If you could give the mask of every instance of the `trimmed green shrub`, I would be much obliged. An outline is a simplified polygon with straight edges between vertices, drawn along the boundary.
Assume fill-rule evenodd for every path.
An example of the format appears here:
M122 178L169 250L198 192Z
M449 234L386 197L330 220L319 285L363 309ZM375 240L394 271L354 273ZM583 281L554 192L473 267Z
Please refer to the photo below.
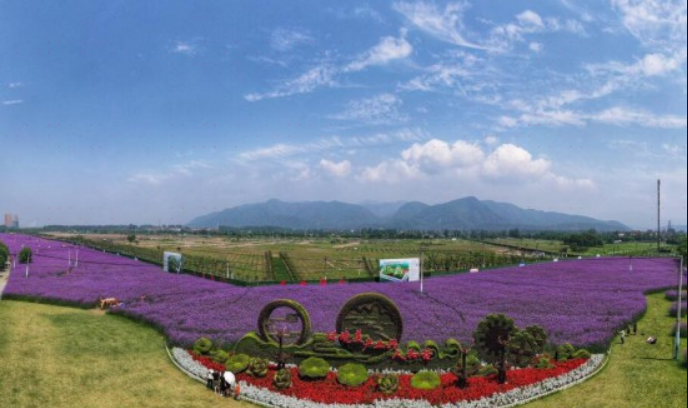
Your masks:
M347 364L339 368L337 374L337 378L339 383L346 386L351 387L357 387L365 383L368 379L368 373L366 367L360 364L355 364Z
M561 361L566 361L572 358L575 353L576 352L574 347L570 344L565 344L561 346L557 349L558 355L558 360Z
M552 364L550 359L546 357L541 357L537 363L535 367L537 369L541 369L541 370L554 368L554 365Z
M423 390L435 390L441 386L441 378L439 374L435 372L425 371L427 372L421 372L413 376L411 380L411 385L414 389Z
M238 354L228 359L225 365L227 370L235 374L240 374L247 370L251 360L249 356L244 354Z
M414 350L418 352L422 352L422 348L419 343L414 341L410 341L407 346L407 350Z
M580 349L575 353L574 354L572 358L575 359L583 359L587 360L591 358L592 356L590 352L584 349Z
M221 364L225 364L229 358L229 355L226 351L222 350L218 350L212 353L211 353L214 361Z
M248 374L254 377L259 378L263 378L267 376L269 368L269 363L266 359L255 358L251 359L248 370Z
M534 339L537 346L536 355L542 354L543 353L548 342L548 337L546 331L541 327L536 325L527 327L524 331L530 335Z
M208 355L211 351L213 348L213 344L211 340L207 338L202 338L198 340L197 340L193 348L194 352L195 352L200 355Z
M285 390L291 388L293 384L291 370L287 369L280 369L275 375L273 383L277 390Z
M28 264L32 262L32 255L33 257L32 251L29 247L25 247L20 251L19 256L19 262L22 264Z
M378 389L381 393L385 395L390 396L397 393L399 388L399 377L396 375L385 375L378 378L377 383Z
M500 372L498 370L495 366L491 365L487 365L487 366L482 367L477 374L477 376L484 377L486 377L496 375Z
M315 380L322 379L326 378L330 370L330 364L326 361L320 358L312 357L304 361L303 361L299 367L299 373L302 378L311 380Z
M502 354L506 351L506 346L502 344L502 340L509 339L518 331L513 320L500 313L499 315L488 315L479 325L473 335L475 347L482 361L493 364L500 362Z

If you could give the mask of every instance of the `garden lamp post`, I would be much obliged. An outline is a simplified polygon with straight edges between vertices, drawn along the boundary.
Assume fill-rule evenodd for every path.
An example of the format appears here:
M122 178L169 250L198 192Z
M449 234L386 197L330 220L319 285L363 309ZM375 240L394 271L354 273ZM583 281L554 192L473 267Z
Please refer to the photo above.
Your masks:
M682 255L681 259L679 271L678 299L677 306L677 320L674 356L677 361L680 361L681 357L681 332L680 328L682 317L682 298L683 276L684 257Z

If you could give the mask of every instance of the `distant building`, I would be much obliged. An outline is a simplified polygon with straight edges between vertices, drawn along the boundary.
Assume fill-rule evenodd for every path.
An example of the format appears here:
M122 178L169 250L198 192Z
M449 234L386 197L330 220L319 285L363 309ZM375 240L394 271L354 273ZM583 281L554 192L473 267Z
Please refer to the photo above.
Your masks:
M4 226L9 229L18 229L19 227L19 219L17 215L8 214L4 214Z

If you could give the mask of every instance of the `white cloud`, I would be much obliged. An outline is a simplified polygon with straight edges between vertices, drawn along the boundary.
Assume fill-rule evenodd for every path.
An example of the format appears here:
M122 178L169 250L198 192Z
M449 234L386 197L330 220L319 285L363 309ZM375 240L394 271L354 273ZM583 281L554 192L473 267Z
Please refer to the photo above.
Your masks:
M13 88L19 88L24 86L24 84L20 82L19 82L8 83L8 87L12 89Z
M464 168L476 166L484 160L484 153L479 147L470 144L464 141L458 141L452 145L442 140L434 139L422 144L416 144L401 153L401 157L406 161L427 173L432 174L436 173L448 168Z
M423 1L419 1L414 3L406 2L398 2L394 4L394 9L405 16L413 26L443 41L447 41L465 47L480 49L484 48L467 40L465 37L467 30L463 22L464 13L467 8L467 4L462 2L456 2L450 3L445 6L444 10L440 10L436 4Z
M158 171L143 171L132 174L128 179L129 182L137 184L142 184L154 186L157 186L180 177L189 177L196 174L196 170L203 169L212 169L211 165L203 161L193 160L186 163L177 164L170 167L169 171L162 172Z
M512 45L505 45L515 41L526 42L526 35L559 32L567 32L578 35L587 35L584 26L579 22L575 20L567 20L563 21L558 18L543 18L534 11L528 10L516 15L516 22L495 26L492 30L489 42L493 48L502 49L508 49Z
M296 29L291 29L279 28L274 30L271 36L271 43L272 47L280 51L285 52L290 50L301 44L311 43L313 39L309 33L304 30Z
M541 52L543 49L544 48L542 44L538 42L532 42L529 46L530 50L537 53Z
M482 174L491 178L537 178L542 177L550 173L551 162L543 159L534 159L530 153L524 149L511 144L505 144L500 146L489 155L483 164L483 169Z
M298 77L287 81L275 90L267 93L252 93L245 96L246 101L255 102L267 99L273 99L301 94L309 93L321 87L333 87L338 85L334 78L335 70L325 65L321 65L310 70Z
M361 181L379 183L395 183L406 182L413 179L438 178L478 182L530 184L543 182L558 188L581 188L590 189L595 188L595 183L588 179L569 178L555 173L549 160L533 157L531 153L521 147L511 144L503 144L490 151L485 151L478 145L473 145L464 141L459 141L452 145L443 140L433 139L424 144L416 144L401 153L401 158L386 160L376 166L365 168L357 179Z
M378 22L381 23L385 21L381 14L375 10L368 6L359 6L354 9L353 13L357 16L369 18Z
M646 111L630 109L622 107L614 107L603 111L598 114L590 115L588 119L603 123L624 126L630 125L648 127L659 127L671 129L685 129L688 121L685 116L663 115L657 115Z
M660 41L670 39L676 42L686 41L686 26L687 4L685 0L611 0L612 5L619 11L622 17L622 21L627 30L642 43L650 45Z
M519 22L523 25L528 25L540 28L544 28L544 24L542 19L539 14L531 10L527 10L520 14L516 17Z
M382 183L396 183L408 181L420 177L420 170L416 167L414 167L403 161L399 160L386 160L373 167L366 167L358 177L358 180L363 182Z
M355 61L349 64L344 70L346 72L354 72L363 70L371 66L376 66L385 65L396 60L408 58L413 52L413 47L405 38L403 32L401 38L397 38L388 36L381 39L380 43L362 55Z
M336 177L341 178L346 177L350 174L352 170L352 165L350 161L345 160L339 163L334 162L329 160L321 160L320 165L319 163L320 168L330 175Z
M398 124L407 121L408 117L400 112L399 110L403 103L401 99L395 95L385 93L371 98L356 100L349 102L344 112L332 116L332 119L348 121L357 121L369 124Z
M5 100L7 101L2 101L2 105L7 106L22 104L25 101L21 100Z
M274 99L313 92L317 89L325 87L335 87L339 85L336 80L337 74L361 71L371 66L384 65L393 61L406 58L412 54L413 47L405 38L403 31L401 38L383 37L380 43L360 56L353 62L342 68L337 68L323 64L309 70L298 77L288 80L280 85L273 91L262 93L251 93L244 96L247 101L256 102L267 99Z
M247 151L240 154L239 157L241 160L250 161L265 159L271 159L290 156L301 152L304 150L299 146L284 144L278 144L273 146Z
M172 53L184 55L189 56L195 56L199 51L199 47L195 44L191 42L177 41L171 49Z

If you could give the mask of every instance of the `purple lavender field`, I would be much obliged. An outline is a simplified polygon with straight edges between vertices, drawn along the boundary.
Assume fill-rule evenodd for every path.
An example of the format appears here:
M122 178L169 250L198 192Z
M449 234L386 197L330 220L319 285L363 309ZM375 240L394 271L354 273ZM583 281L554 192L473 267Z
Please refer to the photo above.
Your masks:
M270 301L286 298L300 301L311 313L315 331L334 331L337 313L347 300L360 293L375 292L385 294L397 302L405 320L405 340L444 342L448 337L468 342L480 319L491 313L503 313L513 318L521 326L539 324L547 329L554 343L570 342L580 347L605 347L618 329L643 313L646 306L644 292L672 287L677 281L677 263L668 259L634 259L631 272L628 259L603 259L563 262L430 279L426 283L426 296L419 295L417 284L362 284L350 285L241 288L188 276L167 274L158 267L84 248L79 249L79 266L67 274L69 249L76 249L64 243L24 236L0 234L0 239L16 254L23 245L33 248L34 260L27 280L23 264L13 270L5 295L11 297L34 297L53 301L92 304L100 297L118 297L124 304L116 313L145 321L163 330L172 342L179 345L189 345L203 335L221 343L232 343L256 328L256 321L261 308Z

